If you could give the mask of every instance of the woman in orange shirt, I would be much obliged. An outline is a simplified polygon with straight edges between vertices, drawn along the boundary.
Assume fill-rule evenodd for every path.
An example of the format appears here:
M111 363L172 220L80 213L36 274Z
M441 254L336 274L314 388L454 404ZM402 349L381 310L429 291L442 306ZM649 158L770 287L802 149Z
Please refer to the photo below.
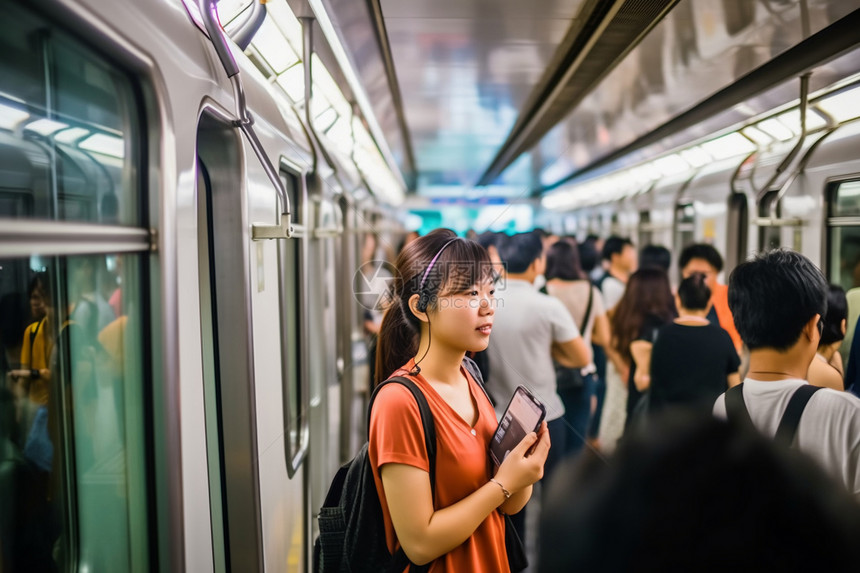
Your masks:
M499 511L511 514L521 511L532 494L532 485L541 478L550 443L544 423L539 435L530 432L494 472L487 450L497 425L494 409L482 390L461 365L467 351L481 351L487 347L495 308L492 265L486 251L474 241L458 238L451 230L439 229L413 241L398 256L391 303L384 316L377 347L377 384L393 375L408 376L421 388L433 413L437 437L435 500L431 495L429 468L418 405L405 386L389 384L378 393L371 416L369 452L386 528L386 541L392 554L400 545L414 565L430 564L429 572L493 572L509 570L505 546L505 521Z

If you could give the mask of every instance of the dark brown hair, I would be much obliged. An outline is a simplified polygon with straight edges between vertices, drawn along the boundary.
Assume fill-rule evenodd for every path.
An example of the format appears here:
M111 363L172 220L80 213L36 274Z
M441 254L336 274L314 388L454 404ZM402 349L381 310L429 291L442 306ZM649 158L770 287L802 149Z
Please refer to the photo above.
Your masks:
M546 280L559 279L569 281L583 280L587 278L580 265L580 260L579 251L574 240L565 238L554 243L550 248L547 255L547 261L545 275Z
M651 315L668 322L677 316L674 299L666 272L659 269L648 268L639 270L631 275L623 295L611 316L612 346L628 363L632 361L630 350L631 343L636 340L647 316Z
M418 350L421 321L413 314L408 305L409 299L423 290L428 296L428 312L434 311L439 297L466 291L474 285L494 278L493 267L486 250L474 240L460 238L450 229L437 229L408 243L400 253L395 264L395 274L389 293L389 305L385 312L378 337L374 386L385 380L414 356Z

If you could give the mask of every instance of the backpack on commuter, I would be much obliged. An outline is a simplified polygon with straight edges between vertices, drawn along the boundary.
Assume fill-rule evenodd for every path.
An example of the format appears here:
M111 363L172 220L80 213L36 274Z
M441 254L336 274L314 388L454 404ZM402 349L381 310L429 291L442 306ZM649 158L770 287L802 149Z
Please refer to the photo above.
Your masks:
M402 572L409 565L410 573L429 570L429 564L418 566L411 564L401 546L392 556L387 547L383 515L380 500L377 493L368 451L368 444L366 441L355 457L340 468L333 479L318 518L320 533L314 544L313 569L315 573L351 573ZM420 388L410 379L403 377L394 377L383 382L374 390L369 401L367 418L369 439L370 415L374 401L381 388L390 383L399 383L411 391L419 407L425 439L425 445L428 456L431 491L435 500L435 475L436 439L434 419L428 403Z
M815 393L823 388L806 384L797 388L792 395L779 423L776 433L773 437L776 442L787 447L792 447L802 414L808 402ZM743 383L729 389L725 394L725 401L727 420L745 426L755 428L747 409L743 395Z

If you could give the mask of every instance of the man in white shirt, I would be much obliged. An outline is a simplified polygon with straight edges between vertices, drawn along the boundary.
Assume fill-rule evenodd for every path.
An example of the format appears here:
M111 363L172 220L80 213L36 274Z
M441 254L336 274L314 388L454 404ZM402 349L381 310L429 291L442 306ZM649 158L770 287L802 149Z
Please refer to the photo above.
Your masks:
M602 252L602 258L608 264L607 273L599 283L607 310L614 308L623 295L630 275L637 270L637 253L630 239L616 236L611 236L605 241Z
M765 435L774 436L791 397L798 388L808 383L805 379L810 363L815 355L820 337L820 322L827 309L827 282L820 270L801 254L785 249L779 249L762 254L738 266L732 273L729 284L728 301L740 336L750 351L750 366L742 388L744 402L754 425ZM824 388L815 393L810 399L800 419L794 445L818 461L834 478L842 482L855 497L860 498L860 400L851 394ZM718 417L726 418L725 393L716 400L713 413Z
M485 387L495 403L497 415L501 417L517 386L524 385L546 406L546 419L552 445L544 469L544 478L548 480L553 469L561 461L565 446L567 430L564 424L564 407L557 389L553 357L566 366L573 368L583 367L591 361L591 349L584 341L573 319L561 301L538 291L534 284L536 278L544 273L546 261L540 236L532 233L520 233L498 242L498 252L506 271L504 284L497 289L493 331L487 350L491 373ZM525 539L525 509L511 518L521 538Z

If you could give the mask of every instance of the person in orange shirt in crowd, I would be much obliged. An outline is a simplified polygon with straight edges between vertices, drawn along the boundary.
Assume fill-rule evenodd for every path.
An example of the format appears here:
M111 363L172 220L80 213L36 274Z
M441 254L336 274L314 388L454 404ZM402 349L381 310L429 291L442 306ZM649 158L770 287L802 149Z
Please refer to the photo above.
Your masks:
M414 565L430 564L429 572L506 572L510 570L506 551L504 514L518 513L530 499L533 484L541 478L551 443L545 422L537 433L529 432L496 469L489 457L489 445L497 426L496 412L485 393L462 365L467 351L483 351L488 345L495 309L493 267L485 249L476 242L458 237L450 230L438 229L408 244L398 257L391 293L391 305L386 311L379 334L377 353L376 384L396 375L409 377L425 395L435 422L437 441L435 477L435 499L431 494L429 467L419 409L409 390L399 384L387 384L378 393L370 415L369 456L382 509L388 548L393 554L400 546Z
M711 303L707 317L712 324L717 324L727 331L731 338L736 350L740 353L742 346L742 342L734 323L733 317L728 305L728 286L717 282L717 278L723 267L723 259L717 250L709 244L700 243L690 245L683 250L679 259L679 266L683 278L687 278L696 273L704 274L707 285L711 291Z

